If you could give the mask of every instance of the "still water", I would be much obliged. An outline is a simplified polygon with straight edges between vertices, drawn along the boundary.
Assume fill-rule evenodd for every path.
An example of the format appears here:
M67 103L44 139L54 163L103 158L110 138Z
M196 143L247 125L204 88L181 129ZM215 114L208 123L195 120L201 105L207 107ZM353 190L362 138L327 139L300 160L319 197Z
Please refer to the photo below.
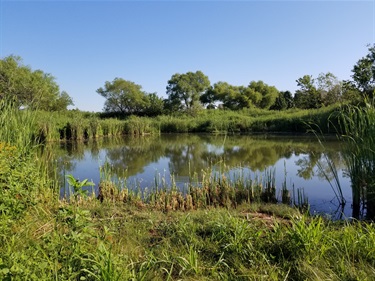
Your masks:
M332 175L327 167L326 156L335 164L344 196L347 202L344 210L344 216L351 217L351 206L352 198L349 178L345 176L345 168L342 160L341 145L335 138L325 139L322 146L314 136L263 136L225 135L165 134L159 136L126 137L120 138L102 138L85 142L73 142L52 144L54 152L59 155L59 165L61 169L61 174L71 174L80 180L87 179L91 180L98 185L101 175L100 168L107 162L112 168L115 175L125 181L128 187L145 188L153 188L155 184L155 179L160 180L164 179L168 184L172 174L178 187L184 188L194 175L198 175L209 166L219 167L229 167L229 175L239 171L251 178L260 178L264 175L266 170L274 170L279 199L282 183L286 180L288 190L303 188L305 194L308 198L311 213L321 213L330 214L334 217L338 216L338 203L334 191L322 172L322 168L331 179ZM63 188L61 192L63 197L67 188Z

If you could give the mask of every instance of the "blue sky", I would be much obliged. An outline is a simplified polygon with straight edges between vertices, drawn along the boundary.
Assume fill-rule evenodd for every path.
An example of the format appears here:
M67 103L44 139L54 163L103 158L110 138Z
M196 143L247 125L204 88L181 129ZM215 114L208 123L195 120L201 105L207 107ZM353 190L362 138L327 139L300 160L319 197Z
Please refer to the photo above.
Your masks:
M296 80L306 74L316 77L321 73L332 72L341 80L350 79L352 66L367 53L367 44L375 43L375 1L133 1L10 1L0 0L0 58L13 54L21 56L24 63L34 69L40 69L54 76L61 89L67 91L73 99L77 108L88 111L101 111L105 101L95 90L117 77L139 83L146 92L157 92L158 96L166 97L165 88L172 74L200 70L208 76L212 84L219 81L224 81L234 85L248 85L250 81L260 80L281 90L289 90L293 92L297 89Z

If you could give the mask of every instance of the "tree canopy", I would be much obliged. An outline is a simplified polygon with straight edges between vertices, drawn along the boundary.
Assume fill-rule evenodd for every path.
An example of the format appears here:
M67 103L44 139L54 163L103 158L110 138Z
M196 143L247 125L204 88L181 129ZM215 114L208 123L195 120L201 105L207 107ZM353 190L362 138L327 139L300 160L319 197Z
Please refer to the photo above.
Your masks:
M20 57L14 56L8 56L1 60L0 61L0 98L5 98L13 100L18 107L26 107L32 109L36 109L53 111L60 110L66 110L68 105L73 105L73 102L70 96L65 92L60 92L59 86L56 82L53 76L40 70L33 71L30 67L23 65Z
M278 91L275 87L267 85L262 81L252 81L247 87L243 86L235 86L231 85L226 82L218 82L208 89L204 95L202 95L201 100L203 103L211 105L217 101L222 102L222 107L233 110L237 110L245 108L257 107L260 108L269 109L275 102L278 95Z
M363 96L367 96L372 98L374 96L375 84L375 44L369 47L367 56L361 58L354 66L352 70L353 74L352 76L353 80L353 85Z
M116 112L124 114L138 114L144 112L146 108L151 104L148 98L146 93L142 91L142 87L136 83L120 78L115 78L112 82L106 81L104 87L97 89L97 93L106 98L104 110L106 112Z
M342 82L338 80L336 76L329 72L319 74L318 78L314 79L311 75L306 75L296 80L297 84L299 87L295 94L294 99L295 106L299 108L306 109L319 108L323 106L328 106L340 102L345 98L343 84Z
M209 78L200 71L194 72L188 72L184 74L174 74L168 82L168 84L166 88L168 97L167 105L173 107L174 110L191 110L200 106L200 98L205 92L209 88L210 84Z

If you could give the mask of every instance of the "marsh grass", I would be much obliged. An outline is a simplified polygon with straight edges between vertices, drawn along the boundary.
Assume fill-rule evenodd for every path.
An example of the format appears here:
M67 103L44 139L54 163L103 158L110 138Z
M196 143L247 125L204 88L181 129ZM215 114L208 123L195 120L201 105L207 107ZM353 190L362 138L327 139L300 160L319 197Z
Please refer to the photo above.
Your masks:
M101 202L105 201L110 202L120 202L128 205L141 207L146 206L165 212L174 211L186 211L211 208L220 208L233 209L242 204L267 203L281 203L294 206L304 211L309 209L308 199L302 188L288 190L286 183L286 175L281 190L281 198L278 198L275 177L276 173L276 169L266 169L263 174L256 173L252 176L241 167L237 167L234 171L223 163L223 161L219 161L216 165L209 166L201 171L198 176L196 172L189 177L189 182L182 187L177 185L173 174L168 178L157 173L155 174L153 186L141 188L136 184L131 185L127 181L126 177L118 177L110 164L106 162L100 169L101 173L101 179L98 188L98 198Z
M176 113L175 115L163 115L153 118L145 117L129 116L123 120L112 118L101 118L99 114L78 111L56 112L49 112L37 111L33 113L36 119L35 126L29 128L37 139L42 142L56 140L80 140L96 138L102 136L139 135L143 135L165 133L185 133L189 132L212 133L238 133L261 132L294 132L305 133L309 128L308 124L314 123L320 126L322 131L329 132L327 121L332 112L336 112L337 107L329 107L316 110L290 110L283 112L277 112L266 110L252 109L239 111L217 110L205 110L200 112L194 117L187 114Z
M366 217L369 219L375 219L375 182L374 178L375 170L375 110L373 102L367 104L363 107L349 105L344 107L340 116L338 131L342 133L340 137L345 145L344 154L344 158L347 168L348 174L351 180L353 203L353 217L358 218L360 217L361 206L366 209Z

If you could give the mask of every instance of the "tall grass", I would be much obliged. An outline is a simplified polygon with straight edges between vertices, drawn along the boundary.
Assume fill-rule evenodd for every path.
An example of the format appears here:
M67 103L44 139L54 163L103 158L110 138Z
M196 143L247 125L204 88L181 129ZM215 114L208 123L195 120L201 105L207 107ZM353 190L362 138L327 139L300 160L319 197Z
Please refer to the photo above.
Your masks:
M217 166L212 165L200 171L189 176L189 183L182 187L177 185L173 175L168 178L159 174L155 175L154 186L145 187L141 189L137 184L127 184L126 178L121 177L114 175L114 169L106 162L101 168L101 179L99 184L98 197L101 202L119 202L134 206L146 206L167 212L181 210L183 211L223 207L229 209L235 208L239 205L246 203L248 204L259 203L276 203L280 202L288 205L293 202L294 206L303 209L308 209L308 201L302 190L298 189L296 195L293 189L293 197L289 196L292 192L288 190L285 181L282 187L281 194L281 198L277 198L275 176L275 169L269 169L265 171L263 175L256 174L252 176L240 167L233 173L222 163Z
M74 140L95 138L101 136L138 135L166 133L185 133L189 132L222 133L265 132L297 132L302 133L306 132L310 127L306 124L314 123L319 125L324 132L328 132L327 120L329 115L336 110L335 106L316 110L290 110L283 112L256 109L239 111L215 110L204 110L194 117L184 114L165 116L159 116L154 118L130 116L123 120L113 118L101 119L98 114L77 111L57 112L46 112L40 111L34 112L36 124L33 128L29 127L33 134L41 141L66 140Z
M35 141L37 137L37 127L36 120L37 116L34 112L27 110L21 110L15 107L12 102L5 99L0 99L0 142L2 142L16 146L19 149L26 151L33 147L35 145Z
M365 107L354 106L350 105L343 108L340 118L339 128L342 134L340 138L345 142L346 146L344 150L344 159L348 170L348 174L351 180L353 200L353 216L357 219L360 215L361 206L366 207L366 216L370 219L375 219L375 136L375 113L374 102L367 103Z

